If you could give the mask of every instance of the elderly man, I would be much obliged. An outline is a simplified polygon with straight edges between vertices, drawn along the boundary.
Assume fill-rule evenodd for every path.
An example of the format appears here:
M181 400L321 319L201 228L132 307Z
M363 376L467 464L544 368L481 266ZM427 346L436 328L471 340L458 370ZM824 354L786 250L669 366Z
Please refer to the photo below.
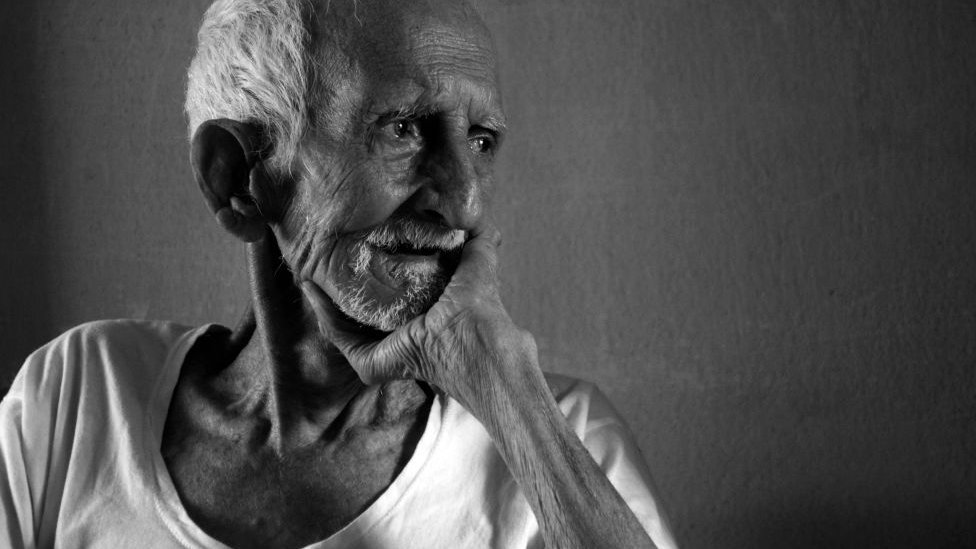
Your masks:
M638 453L619 417L592 384L540 372L533 337L513 324L499 299L497 273L499 235L487 219L495 157L505 132L490 37L473 9L457 1L220 0L207 12L190 72L187 97L194 173L218 224L247 244L253 308L236 330L129 321L93 323L74 329L30 356L0 408L3 481L0 494L5 547L539 547L674 547Z

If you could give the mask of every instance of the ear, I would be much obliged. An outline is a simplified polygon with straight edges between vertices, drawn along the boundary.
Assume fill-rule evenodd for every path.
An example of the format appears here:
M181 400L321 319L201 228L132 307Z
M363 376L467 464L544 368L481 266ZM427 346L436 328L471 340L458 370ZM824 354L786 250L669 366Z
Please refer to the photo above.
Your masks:
M254 242L264 237L267 221L261 213L252 191L252 177L261 175L255 171L255 167L264 157L263 139L260 131L253 125L230 119L214 119L202 123L195 132L191 144L191 162L196 180L219 225L238 238L246 242ZM257 177L254 183L263 184L263 178Z

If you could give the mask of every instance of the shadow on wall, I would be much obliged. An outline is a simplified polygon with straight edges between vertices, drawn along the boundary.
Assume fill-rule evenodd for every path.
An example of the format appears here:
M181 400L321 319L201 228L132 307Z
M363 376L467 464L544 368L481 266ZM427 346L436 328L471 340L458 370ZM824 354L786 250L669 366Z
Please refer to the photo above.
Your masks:
M57 189L43 188L45 170L48 162L57 162L45 150L43 137L47 127L39 81L44 67L37 63L34 48L40 31L34 2L5 2L0 9L0 22L6 45L0 57L0 67L4 76L0 85L0 117L3 121L5 131L0 132L0 172L3 178L0 205L0 247L3 264L0 268L0 388L4 395L27 354L51 337L49 319L47 249L50 239L46 196Z

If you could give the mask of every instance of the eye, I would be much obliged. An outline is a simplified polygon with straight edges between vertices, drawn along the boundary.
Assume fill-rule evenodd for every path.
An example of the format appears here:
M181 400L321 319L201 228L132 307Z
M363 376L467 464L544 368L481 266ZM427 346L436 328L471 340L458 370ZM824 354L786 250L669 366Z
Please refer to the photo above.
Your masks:
M420 136L419 126L415 120L405 119L398 119L389 123L389 127L394 137L398 139L417 138Z
M468 139L468 144L471 151L477 154L484 154L494 152L496 145L496 138L491 132L482 129L472 132Z

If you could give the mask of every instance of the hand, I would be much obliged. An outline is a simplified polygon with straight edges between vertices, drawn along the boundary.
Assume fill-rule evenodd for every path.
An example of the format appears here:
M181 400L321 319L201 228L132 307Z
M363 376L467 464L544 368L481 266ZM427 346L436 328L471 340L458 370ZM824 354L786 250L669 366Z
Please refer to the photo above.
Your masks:
M387 335L370 335L341 314L327 295L311 281L301 284L318 320L321 331L339 350L366 384L411 377L435 385L457 401L482 423L524 494L537 519L546 547L586 548L655 547L641 525L564 418L540 371L533 337L513 324L499 299L497 272L497 249L501 240L498 231L491 229L477 234L465 244L458 268L437 303L429 311Z
M500 300L497 270L497 252L501 238L497 229L489 228L476 234L464 245L459 265L440 298L426 313L384 336L368 333L344 316L320 287L308 280L301 284L316 316L323 334L338 348L365 383L372 384L395 379L418 379L439 387L477 416L488 406L484 396L499 382L513 382L527 373L540 376L534 340L530 334L514 325Z

